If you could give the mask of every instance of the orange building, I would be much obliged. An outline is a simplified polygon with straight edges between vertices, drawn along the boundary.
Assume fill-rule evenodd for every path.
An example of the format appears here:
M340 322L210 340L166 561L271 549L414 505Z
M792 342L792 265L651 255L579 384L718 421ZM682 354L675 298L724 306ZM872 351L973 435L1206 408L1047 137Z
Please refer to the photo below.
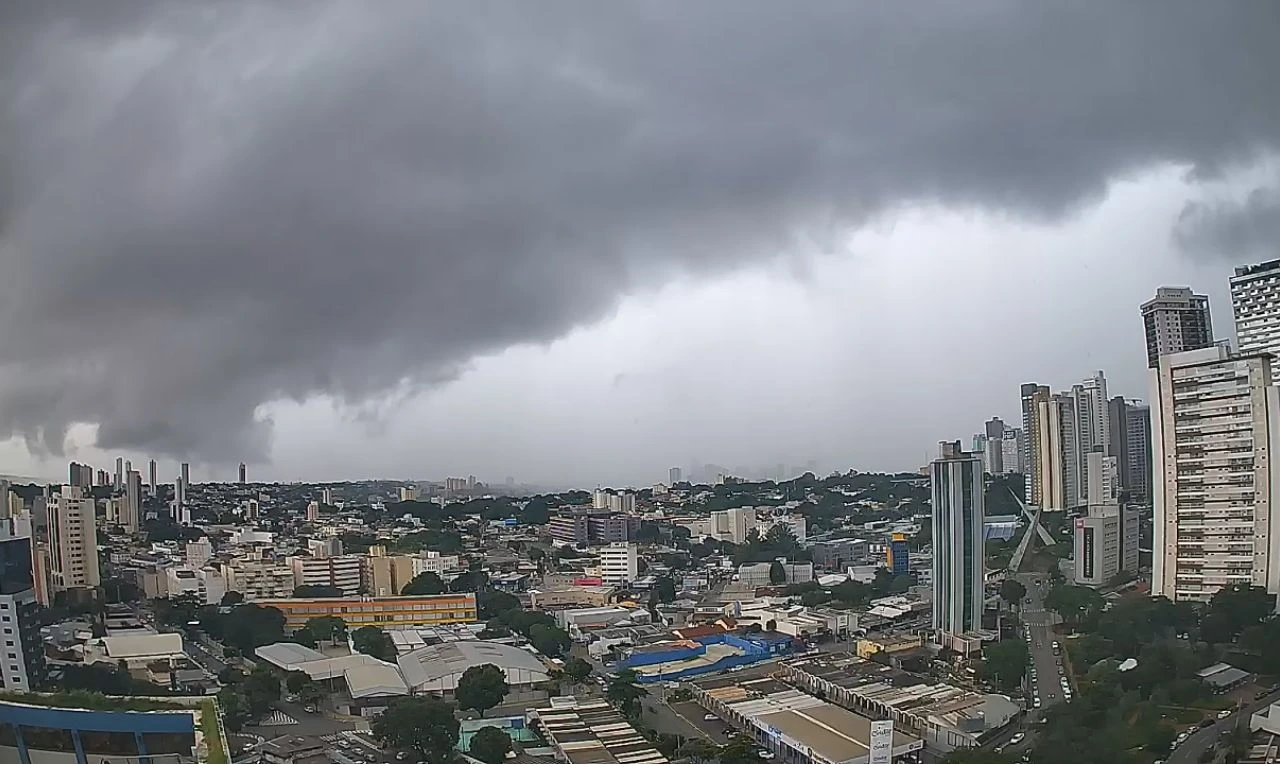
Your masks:
M335 616L343 619L349 630L371 625L388 628L474 622L478 619L475 593L418 596L263 599L253 600L252 604L279 609L285 615L287 631L302 628L309 619L322 616Z

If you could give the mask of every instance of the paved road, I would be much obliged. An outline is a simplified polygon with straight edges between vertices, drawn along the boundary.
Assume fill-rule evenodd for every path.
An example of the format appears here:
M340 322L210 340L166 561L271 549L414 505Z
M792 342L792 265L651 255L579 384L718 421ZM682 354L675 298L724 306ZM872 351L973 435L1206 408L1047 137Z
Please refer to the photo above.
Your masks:
M1050 629L1057 619L1057 615L1044 609L1043 598L1048 588L1046 577L1043 573L1023 573L1016 578L1027 588L1029 603L1022 604L1022 617L1032 636L1030 651L1032 662L1037 672L1036 690L1042 701L1042 710L1063 700L1059 674L1060 658L1052 654L1052 643L1056 638ZM1036 586L1033 580L1041 580L1041 586Z
M1192 735L1180 746L1174 750L1166 760L1167 764L1196 764L1202 752L1214 744L1221 734L1233 728L1242 714L1247 718L1274 702L1280 700L1280 689L1247 706L1241 711L1225 719L1215 721L1214 725L1198 731Z
M183 644L185 652L192 660L215 676L228 667L227 663L214 655L198 641L184 637Z

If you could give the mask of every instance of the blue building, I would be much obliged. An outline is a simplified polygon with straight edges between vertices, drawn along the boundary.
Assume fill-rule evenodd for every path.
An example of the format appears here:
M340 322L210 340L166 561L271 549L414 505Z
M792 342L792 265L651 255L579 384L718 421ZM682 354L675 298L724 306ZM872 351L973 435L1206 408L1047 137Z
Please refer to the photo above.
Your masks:
M44 706L0 700L0 761L16 764L198 764L209 758L201 753L213 745L223 750L221 727L215 717L209 724L199 725L200 716L205 713L216 715L211 702L205 707L156 711L108 711ZM214 731L214 740L205 739L202 745L198 744L197 728Z

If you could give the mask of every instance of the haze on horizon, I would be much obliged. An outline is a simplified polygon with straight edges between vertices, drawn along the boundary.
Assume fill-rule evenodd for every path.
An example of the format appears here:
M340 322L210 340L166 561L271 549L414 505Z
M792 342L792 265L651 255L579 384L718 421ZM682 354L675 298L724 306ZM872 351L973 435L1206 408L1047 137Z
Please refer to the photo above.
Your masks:
M346 1L208 3L125 1L9 3L0 12L0 426L0 472L61 477L67 460L162 459L162 480L185 458L198 479L230 479L241 460L255 479L437 478L456 474L555 485L649 484L695 459L727 465L819 462L820 469L915 470L940 439L966 438L993 414L1015 421L1021 381L1063 386L1103 368L1114 394L1146 398L1140 305L1160 285L1188 285L1211 296L1218 335L1232 333L1226 282L1232 265L1280 257L1280 4L1077 2L1045 6L1002 0L893 7L851 2L640 4Z

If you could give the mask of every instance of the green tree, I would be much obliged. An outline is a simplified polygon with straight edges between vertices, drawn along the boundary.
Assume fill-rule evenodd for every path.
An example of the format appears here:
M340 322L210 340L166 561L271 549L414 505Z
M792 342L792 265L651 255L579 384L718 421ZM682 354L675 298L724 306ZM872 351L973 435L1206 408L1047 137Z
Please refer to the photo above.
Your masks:
M540 623L532 625L528 632L528 639L535 649L547 657L559 657L570 644L571 640L567 632L553 625Z
M416 755L417 759L428 764L448 764L453 758L453 751L459 739L459 724L451 705L433 696L419 696L399 698L391 702L387 709L372 722L371 732L384 746Z
M455 698L460 708L476 710L482 717L484 712L502 702L509 689L503 670L494 664L484 664L469 667L459 679L455 692Z
M489 764L501 764L512 749L512 742L507 733L496 727L487 726L478 730L472 738L468 751L473 757Z
M224 644L238 648L245 655L252 655L257 647L283 640L285 619L283 613L275 608L246 603L235 607L228 615L222 617L217 614L217 608L210 608L206 611L211 619L207 622L214 624L220 633L210 635L220 639ZM202 627L206 622L206 617L201 617Z
M519 518L520 523L524 525L545 525L550 519L546 501L540 498L533 498L528 501L520 511Z
M1017 580L1013 578L1006 578L1001 582L999 591L1001 599L1005 600L1006 604L1013 605L1020 603L1026 596L1027 592L1025 586Z
M325 585L302 585L295 588L293 595L294 598L338 598L343 596L342 590L336 587Z
M442 578L435 572L427 571L416 576L402 588L400 594L406 596L418 596L435 595L445 593L447 588Z
M610 680L606 688L606 697L610 702L619 707L627 717L637 717L640 712L640 699L648 694L646 690L636 683L636 675L634 671L629 669L625 669L615 674Z
M226 591L220 600L220 604L225 607L232 607L240 604L244 602L244 595L239 592L233 591Z
M565 663L563 671L565 675L571 679L574 683L580 683L586 680L591 674L593 669L591 664L587 661L577 656L568 659Z
M764 764L764 760L760 755L757 745L753 739L743 734L737 734L726 744L720 748L718 756L720 764Z
M658 602L668 604L675 601L676 594L676 589L674 581L670 577L664 576L657 579L654 586L654 590L657 595Z
M352 634L352 645L356 651L386 661L395 662L397 654L393 640L380 628L373 626L367 626L356 629Z
M1208 642L1221 644L1236 641L1247 628L1256 625L1275 611L1275 596L1267 594L1264 588L1240 584L1219 590L1212 598L1205 611L1201 626L1201 635Z
M285 678L286 689L292 694L297 694L308 684L312 681L309 676L304 672L295 670L288 672Z
M689 759L697 764L715 759L720 753L719 747L701 738L694 738L686 741L677 751L677 755Z
M477 594L477 601L479 612L479 617L486 620L496 617L509 610L520 608L520 602L518 598L506 592L491 588L487 588Z
M1045 607L1058 613L1068 625L1074 628L1089 627L1102 609L1103 599L1098 592L1088 587L1065 585L1058 585L1051 589L1044 601Z
M327 615L309 618L306 622L304 627L319 640L327 641L333 643L346 638L346 622L342 618L335 616Z
M786 577L785 568L779 560L775 559L770 565L769 572L770 583L774 585L780 585L786 583Z
M1021 684L1027 667L1029 655L1025 643L1019 638L1000 641L985 648L983 654L984 675L990 677L998 687L1006 691L1013 690Z

